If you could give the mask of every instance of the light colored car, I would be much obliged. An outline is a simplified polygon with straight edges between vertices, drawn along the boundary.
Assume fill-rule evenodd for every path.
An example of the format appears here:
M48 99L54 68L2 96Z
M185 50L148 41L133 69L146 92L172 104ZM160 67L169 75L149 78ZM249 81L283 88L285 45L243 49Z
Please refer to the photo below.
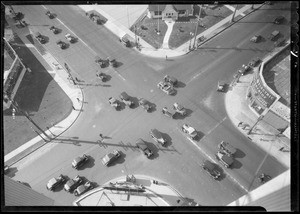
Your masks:
M218 146L219 150L224 153L230 156L233 156L236 152L237 151L235 147L234 147L230 144L227 142L221 141L221 142Z
M186 124L182 124L184 125L181 127L181 129L184 133L188 134L188 136L192 139L196 139L197 135L197 131L195 130L196 129Z
M140 138L136 141L137 148L138 147L143 153L143 154L147 156L147 158L150 158L153 154L153 153L147 146L144 141Z
M242 76L243 75L247 72L251 70L251 67L249 65L245 65L243 64L241 69L238 70L238 74L239 72Z
M70 34L66 34L65 37L68 41L72 43L76 41L76 38L74 37Z
M160 132L156 129L151 129L149 135L150 133L150 135L155 142L159 143L164 146L167 142L165 138L163 137L161 132Z
M172 95L176 92L172 85L170 83L161 81L161 82L158 83L157 87L167 94L170 95Z
M256 43L260 41L261 40L261 36L259 35L255 35L249 40L252 42Z
M65 176L61 174L59 177L55 178L53 178L50 180L49 181L46 186L47 189L51 191L52 191L56 188L61 185L66 181L66 177Z
M218 179L220 177L221 173L219 172L214 164L207 160L205 160L202 165L202 167L209 175L215 179Z
M111 153L109 153L105 155L102 159L102 161L103 165L107 166L117 159L121 156L121 153L117 150L115 150Z
M216 157L220 162L221 163L227 168L228 168L233 164L234 160L232 157L220 151L218 151L218 154L217 152Z
M116 109L120 106L120 105L118 101L119 100L114 99L116 98L110 97L109 100L109 104Z
M77 196L81 195L89 190L94 188L94 187L90 181L88 181L83 185L81 185L75 189L74 194L76 196Z
M76 169L77 169L84 165L89 159L89 157L85 154L83 154L83 155L76 158L72 161L72 167Z
M78 175L73 179L68 180L66 184L64 186L64 190L68 192L71 192L76 188L83 183L83 178Z
M186 115L186 109L180 104L176 102L176 103L173 104L173 109L177 111L175 112L177 112L183 116Z

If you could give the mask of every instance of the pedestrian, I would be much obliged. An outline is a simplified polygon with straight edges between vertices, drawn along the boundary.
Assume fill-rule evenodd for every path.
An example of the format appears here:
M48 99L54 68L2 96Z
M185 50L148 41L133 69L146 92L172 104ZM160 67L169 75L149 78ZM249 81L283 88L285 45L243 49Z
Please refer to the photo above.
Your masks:
M77 110L73 107L75 106L72 106L73 110Z
M78 78L76 76L75 79L77 82L80 82Z
M178 198L177 203L180 203L180 200Z
M77 99L80 104L80 99L78 97Z
M238 127L242 125L243 123L244 122L239 122L238 125Z
M102 136L104 135L100 134L99 135L101 139L101 141L102 141L104 137Z
M166 54L166 56L166 62L168 59Z

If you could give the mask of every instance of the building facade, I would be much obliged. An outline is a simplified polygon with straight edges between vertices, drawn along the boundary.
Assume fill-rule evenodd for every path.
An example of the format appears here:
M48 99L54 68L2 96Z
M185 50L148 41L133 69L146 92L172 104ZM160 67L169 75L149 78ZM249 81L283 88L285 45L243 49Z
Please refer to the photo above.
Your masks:
M186 17L193 16L194 11L193 6L194 5L149 5L148 8L148 17L151 18L160 18L163 20L174 20L174 21L178 20L179 17Z

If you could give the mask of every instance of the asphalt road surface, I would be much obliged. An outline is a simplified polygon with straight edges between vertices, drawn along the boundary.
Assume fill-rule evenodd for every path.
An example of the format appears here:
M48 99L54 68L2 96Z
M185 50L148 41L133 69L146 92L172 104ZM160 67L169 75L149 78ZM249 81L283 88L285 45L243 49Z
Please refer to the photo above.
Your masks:
M164 181L175 187L180 193L202 205L226 205L259 186L255 174L264 172L274 177L286 170L283 165L260 149L237 130L236 124L232 124L227 115L224 104L224 94L216 92L217 82L223 80L229 84L237 70L256 56L262 57L273 49L273 43L266 38L275 29L280 30L285 36L289 36L289 24L275 25L271 23L279 12L289 20L289 10L268 10L262 9L251 14L191 54L173 59L168 61L146 57L120 44L117 37L102 26L98 26L91 22L77 6L45 6L57 15L57 19L50 19L45 15L46 9L38 5L29 5L20 7L16 6L14 10L23 12L28 23L50 40L44 45L58 60L61 64L68 63L74 77L81 79L84 92L84 104L83 111L72 127L56 140L17 164L18 169L13 179L29 183L33 189L44 194L64 205L71 205L76 197L59 189L55 192L46 191L46 182L62 173L72 178L79 174L100 185L111 179L128 174L142 174L151 176ZM231 170L221 166L215 158L218 143L223 140L228 141L238 149ZM167 73L179 79L180 83L175 96L170 96L159 90L156 85ZM131 110L123 104L121 110L117 111L109 105L108 98L112 96L117 98L122 91L126 91L135 101L136 106ZM170 109L174 102L178 102L188 109L188 116L172 119L162 115L161 110L165 105ZM200 167L205 158L215 162L222 173L221 181L215 181ZM123 156L111 166L106 168L101 162L101 157L115 149L121 150ZM84 153L89 154L93 159L78 172L71 167L72 159ZM94 61L95 56L115 58L119 63L119 68L100 68ZM180 127L184 122L196 128L200 137L199 141L191 141L180 131ZM161 131L168 140L167 146L163 147L154 142L148 133L152 127ZM144 139L155 156L148 160L136 147L135 143L138 138ZM77 42L62 50L55 44L58 39L65 41L64 36L67 32L79 38ZM147 98L155 107L149 114L136 104L139 97ZM110 77L109 81L102 83L96 76L96 71L106 72ZM249 41L252 36L258 33L265 38L261 43L254 44ZM55 36L49 29L52 24L63 31ZM105 137L103 144L96 143L101 132Z

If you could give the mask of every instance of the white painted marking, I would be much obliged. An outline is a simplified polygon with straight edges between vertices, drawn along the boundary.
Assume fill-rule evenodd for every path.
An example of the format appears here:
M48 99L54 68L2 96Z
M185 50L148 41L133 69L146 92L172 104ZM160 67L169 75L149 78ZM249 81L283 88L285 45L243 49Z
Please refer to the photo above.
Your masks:
M217 128L220 124L224 122L227 117L225 117L221 120L223 121L221 121L217 124L211 129L208 131L206 135L210 134L213 130Z
M91 126L94 128L97 126L95 125Z

